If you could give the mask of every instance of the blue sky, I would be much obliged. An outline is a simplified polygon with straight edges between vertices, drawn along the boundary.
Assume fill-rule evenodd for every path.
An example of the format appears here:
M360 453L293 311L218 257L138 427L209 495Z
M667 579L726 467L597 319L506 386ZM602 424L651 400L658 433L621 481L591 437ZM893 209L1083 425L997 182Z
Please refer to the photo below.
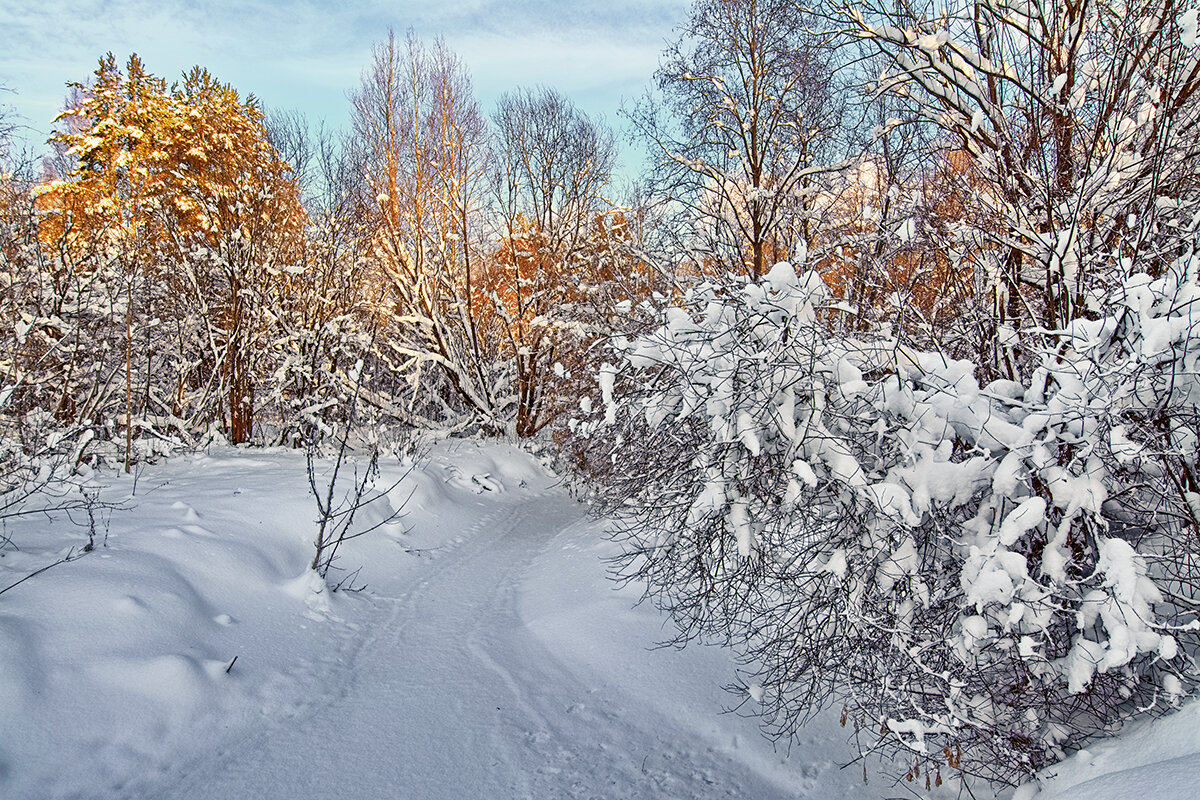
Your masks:
M490 0L291 0L1 0L0 5L0 83L16 92L0 94L0 101L23 117L25 141L35 144L44 141L65 94L66 81L88 79L102 54L112 50L120 62L136 51L152 72L171 81L197 63L244 93L253 92L271 107L296 108L339 127L348 119L347 91L357 85L373 44L384 39L390 25L400 36L410 27L427 40L441 34L470 67L477 94L489 114L497 96L517 86L544 84L560 90L588 113L603 115L611 126L620 127L616 113L623 98L634 98L648 86L662 50L688 12L688 0L524 0L520 2Z

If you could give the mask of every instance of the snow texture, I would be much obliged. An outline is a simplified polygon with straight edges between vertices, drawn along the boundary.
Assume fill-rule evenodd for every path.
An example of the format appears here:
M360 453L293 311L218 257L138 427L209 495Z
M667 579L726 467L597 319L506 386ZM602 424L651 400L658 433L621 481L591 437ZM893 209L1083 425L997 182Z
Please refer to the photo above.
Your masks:
M314 512L300 453L222 449L146 467L134 482L121 474L100 474L105 499L125 501L129 509L110 514L106 546L46 572L0 596L0 796L16 800L355 797L464 798L590 797L691 798L879 797L854 772L837 769L850 753L836 720L817 721L787 758L759 736L753 721L720 713L731 657L717 649L678 651L650 647L663 635L657 614L635 605L636 593L611 591L602 560L613 548L540 464L511 447L447 441L390 494L377 496L360 523L370 526L403 506L403 521L349 544L338 566L357 569L361 593L333 592L309 569ZM27 545L0 558L0 586L79 544L81 533L64 519L35 519L21 531Z

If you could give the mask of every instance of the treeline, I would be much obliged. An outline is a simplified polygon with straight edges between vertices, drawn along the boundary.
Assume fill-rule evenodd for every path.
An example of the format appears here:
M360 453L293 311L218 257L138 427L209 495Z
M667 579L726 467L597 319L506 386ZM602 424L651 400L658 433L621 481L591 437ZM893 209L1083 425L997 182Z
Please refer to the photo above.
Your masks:
M809 32L815 17L790 3L702 2L657 75L659 90L625 108L628 129L651 154L649 169L628 186L614 186L615 134L551 88L518 89L501 98L490 116L478 105L464 63L443 43L391 36L377 47L352 98L352 128L335 134L293 112L271 113L198 67L169 85L133 55L124 66L108 54L90 80L73 85L68 107L56 120L52 156L4 175L4 325L13 329L3 364L10 392L3 415L24 451L37 451L39 439L89 439L76 457L132 458L206 437L275 444L311 439L338 419L353 384L377 420L403 426L533 435L565 424L604 356L593 346L616 331L645 327L653 309L701 280L762 276L777 260L803 252L853 312L830 318L838 331L890 325L914 341L987 349L997 336L974 334L998 292L979 283L978 249L949 248L950 231L971 222L971 198L981 184L975 159L960 147L945 148L920 118L865 126L862 114L883 114L889 101L856 93L833 37Z
M88 439L74 458L119 454L124 461L203 436L275 444L311 439L339 419L341 403L354 389L378 419L401 425L535 435L557 418L588 368L588 345L609 328L620 300L641 301L656 281L634 255L640 247L637 213L601 200L614 164L614 135L551 89L518 90L502 98L491 121L477 105L463 63L440 42L428 47L411 37L380 44L353 97L353 130L335 137L294 114L266 115L260 105L197 67L169 87L133 55L123 69L107 55L89 83L76 85L39 175L5 175L3 201L4 323L11 331L4 357L7 430L31 453L45 440Z

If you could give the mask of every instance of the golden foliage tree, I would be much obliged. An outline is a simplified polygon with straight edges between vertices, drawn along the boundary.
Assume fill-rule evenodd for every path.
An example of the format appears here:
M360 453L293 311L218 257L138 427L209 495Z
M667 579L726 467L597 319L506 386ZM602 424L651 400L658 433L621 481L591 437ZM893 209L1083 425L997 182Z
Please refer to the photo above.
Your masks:
M124 279L126 417L127 453L135 414L157 404L175 415L184 412L184 395L198 391L190 402L214 411L213 398L223 398L224 412L217 412L233 442L248 440L253 422L255 358L262 350L262 299L303 247L304 217L298 192L288 168L271 147L258 104L196 67L172 87L148 72L135 54L122 72L111 53L103 58L90 85L76 84L76 101L57 118L64 127L52 140L74 164L68 174L40 189L40 201L47 212L43 237L67 240L69 248L81 252L98 244L100 259L115 266ZM203 342L200 354L184 352L183 344L170 356L182 365L170 398L151 379L154 351L150 323L164 316L198 318L203 332L196 338ZM133 364L140 357L145 363L144 387L135 398ZM144 341L134 331L140 319Z

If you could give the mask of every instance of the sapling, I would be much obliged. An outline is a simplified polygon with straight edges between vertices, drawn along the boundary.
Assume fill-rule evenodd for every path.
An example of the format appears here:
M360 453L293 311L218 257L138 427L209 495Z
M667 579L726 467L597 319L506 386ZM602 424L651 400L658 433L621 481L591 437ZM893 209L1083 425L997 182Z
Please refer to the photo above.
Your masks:
M355 529L354 523L359 511L389 495L411 471L411 466L383 490L376 493L375 488L380 475L381 447L377 436L370 435L365 454L353 453L352 441L360 422L360 402L365 370L360 359L347 376L352 386L345 408L345 419L329 428L313 417L306 443L306 456L308 480L317 508L315 551L311 566L322 579L326 579L343 543L375 531L398 520L406 503L390 511L379 521L365 528ZM328 476L319 476L317 467L323 430L331 434L337 444ZM334 586L335 590L343 585L344 581Z

